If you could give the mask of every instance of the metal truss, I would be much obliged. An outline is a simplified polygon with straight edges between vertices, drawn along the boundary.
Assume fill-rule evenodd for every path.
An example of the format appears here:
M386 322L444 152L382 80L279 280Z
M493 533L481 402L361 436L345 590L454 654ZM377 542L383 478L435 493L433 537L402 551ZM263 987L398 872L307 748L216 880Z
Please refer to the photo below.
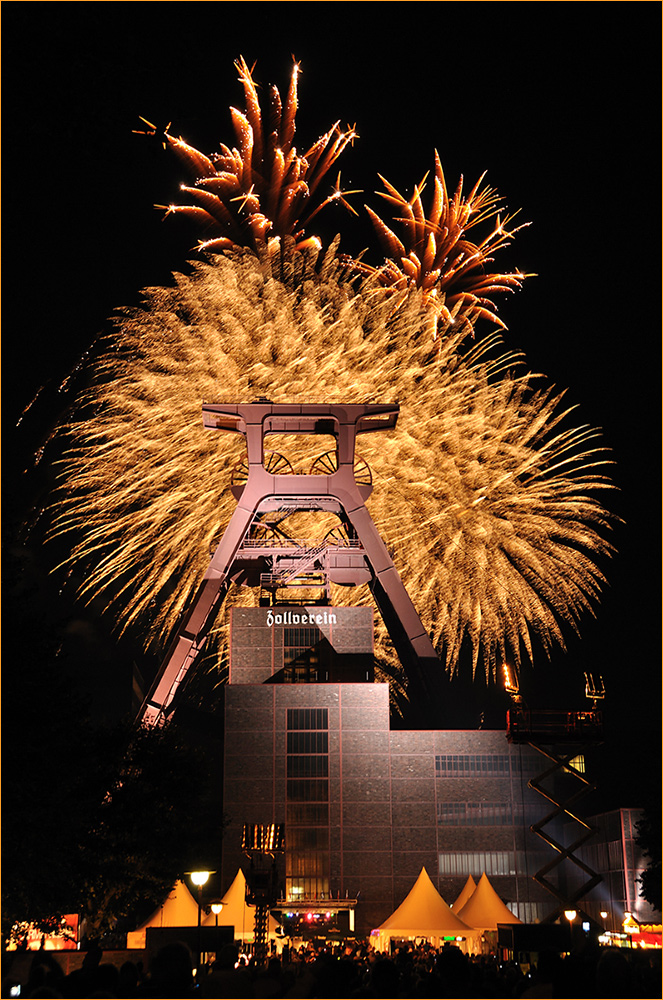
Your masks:
M357 435L394 428L399 412L399 404L276 404L263 400L247 404L203 404L204 427L244 435L248 454L230 486L238 504L211 560L201 586L183 617L161 667L139 713L137 721L153 726L169 716L203 649L207 636L232 581L261 587L274 598L278 588L304 581L310 583L314 574L321 574L325 582L367 583L399 657L411 681L423 690L440 669L436 653L365 503L372 490L370 471L355 453ZM288 460L265 450L265 436L274 433L334 436L337 450L320 455L309 475L295 475ZM291 512L318 509L336 514L343 525L323 541L309 547L289 538L279 525Z
M555 852L554 856L531 877L555 897L559 905L544 918L544 922L551 923L576 904L602 881L602 877L575 853L595 834L596 828L587 823L576 811L577 802L596 788L573 763L591 745L602 741L602 714L595 710L580 712L542 711L532 712L519 706L507 713L507 739L511 742L527 744L550 761L550 765L527 783L553 807L543 818L530 826L530 830ZM557 870L561 875L561 866L567 861L576 867L585 880L578 888L563 891L547 877ZM567 820L576 824L581 830L571 844L564 845L545 828L557 820L561 823ZM554 788L556 778L564 773L574 778L575 791L564 797L545 789L542 784L551 779Z

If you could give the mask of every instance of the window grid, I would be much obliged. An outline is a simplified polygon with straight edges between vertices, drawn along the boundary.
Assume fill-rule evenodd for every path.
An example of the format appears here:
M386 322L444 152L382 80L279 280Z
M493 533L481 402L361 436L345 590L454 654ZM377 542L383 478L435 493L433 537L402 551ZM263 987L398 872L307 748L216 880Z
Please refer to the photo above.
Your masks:
M323 755L297 756L289 755L287 758L287 778L313 778L328 777L328 755Z
M487 876L528 876L551 860L547 851L518 851L494 851L442 852L438 854L438 870L440 876L456 876L466 878L471 874L476 880L485 872ZM553 884L557 883L559 875L549 873L548 877Z
M328 754L328 731L321 731L307 732L297 731L287 733L287 754Z
M530 754L517 755L501 754L437 754L435 758L435 764L436 776L440 778L451 777L469 777L478 776L507 777L511 774L518 776L525 774L535 775L543 770L547 765L543 757Z
M510 772L510 758L508 754L455 754L451 755L435 755L436 776L441 778L462 776L469 777L480 775L509 776Z
M312 708L304 708L302 709L287 709L287 728L289 731L296 730L328 730L328 709Z
M324 634L316 627L304 627L290 628L286 627L284 630L284 647L288 647L301 650L310 648L318 643Z
M445 852L439 854L439 874L446 876L466 876L480 877L485 872L487 876L506 875L516 875L515 853L511 851L490 851L480 852Z
M514 812L511 802L442 802L437 805L438 823L457 826L473 825L492 825L496 826L511 825L514 821Z
M286 760L287 777L286 786L286 813L288 821L286 839L286 895L288 899L321 898L329 894L329 846L328 709L287 709ZM298 629L291 632L315 632L316 630Z

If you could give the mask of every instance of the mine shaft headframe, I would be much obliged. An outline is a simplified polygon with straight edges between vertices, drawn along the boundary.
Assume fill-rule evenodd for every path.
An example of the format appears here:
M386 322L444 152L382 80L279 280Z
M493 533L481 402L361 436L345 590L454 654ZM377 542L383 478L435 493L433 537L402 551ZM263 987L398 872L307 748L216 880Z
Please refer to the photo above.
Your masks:
M205 428L241 434L246 438L249 479L256 479L258 472L269 472L265 463L265 436L271 434L300 434L333 436L336 441L337 469L328 473L328 480L341 484L350 475L354 476L356 438L358 434L387 430L395 427L400 408L397 403L333 404L278 404L263 400L245 404L203 404L203 423ZM295 489L297 493L306 492L308 485L316 493L319 489L321 476L296 478L306 480ZM363 500L371 493L371 484L359 484ZM232 488L238 499L244 491L244 485Z
M335 509L361 545L363 557L370 574L369 586L398 656L413 682L426 689L439 672L439 661L430 639L408 595L391 556L365 504L373 486L355 475L355 445L358 434L394 428L400 411L397 403L331 404L275 404L265 399L243 404L203 404L203 423L207 428L243 434L246 440L248 463L246 481L231 487L238 503L211 560L202 583L180 623L165 658L140 711L138 721L154 726L169 716L199 658L212 623L227 592L243 542L260 512L276 504L278 510ZM332 435L336 442L336 468L327 468L323 474L294 475L290 466L273 468L265 459L264 438L271 433Z

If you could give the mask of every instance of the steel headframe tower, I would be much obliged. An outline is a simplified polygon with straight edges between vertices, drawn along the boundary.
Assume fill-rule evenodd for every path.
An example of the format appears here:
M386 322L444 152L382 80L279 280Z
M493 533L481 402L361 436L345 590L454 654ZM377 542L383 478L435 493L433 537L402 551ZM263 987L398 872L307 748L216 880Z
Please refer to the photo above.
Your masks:
M273 590L307 568L320 568L332 578L345 583L369 583L376 604L409 679L425 691L440 671L436 653L364 502L373 490L369 477L356 475L356 435L393 429L400 409L397 403L341 404L278 404L261 400L246 404L203 404L204 427L243 435L246 439L247 457L242 478L231 487L238 502L199 589L182 620L156 678L139 712L138 721L152 726L168 718L202 650L208 632L233 580L253 581ZM281 545L261 550L251 533L269 511L283 518L302 510L323 510L339 515L348 537L340 542L331 538L311 548L302 547L283 536ZM275 461L265 453L265 435L278 434L333 435L336 443L335 454L321 456L325 461L313 463L315 474L295 475L287 460ZM255 572L269 566L272 572Z

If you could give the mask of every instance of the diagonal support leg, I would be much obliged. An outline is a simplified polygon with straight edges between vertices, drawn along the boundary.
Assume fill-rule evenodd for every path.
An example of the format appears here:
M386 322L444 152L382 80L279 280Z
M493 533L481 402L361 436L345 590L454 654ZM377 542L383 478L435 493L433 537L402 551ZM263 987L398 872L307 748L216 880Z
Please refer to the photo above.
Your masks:
M398 655L408 673L409 678L415 689L420 708L425 709L433 721L436 717L436 709L441 697L440 677L441 673L439 659L380 534L366 507L363 504L345 512L364 548L372 574L371 590L377 606Z
M255 511L238 505L211 560L207 571L190 607L179 624L177 633L170 645L165 658L137 717L137 722L153 726L164 720L171 709L176 693L184 684L201 652L210 629L228 590L228 575L238 549L255 515Z

